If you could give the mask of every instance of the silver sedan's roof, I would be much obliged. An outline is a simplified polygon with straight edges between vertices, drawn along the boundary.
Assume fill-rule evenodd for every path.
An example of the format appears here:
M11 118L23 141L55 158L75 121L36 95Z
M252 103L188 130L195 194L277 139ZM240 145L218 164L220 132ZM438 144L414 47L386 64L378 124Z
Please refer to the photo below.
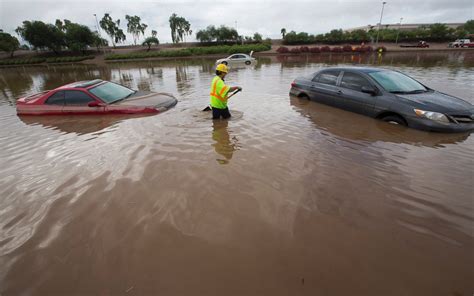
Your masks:
M392 71L387 69L382 68L368 67L332 67L330 68L326 68L319 71L330 70L347 71L351 71L358 72L367 73L383 71Z
M241 53L234 53L236 54L232 54L228 57L232 56L237 55L243 55L247 57L251 57L247 54Z

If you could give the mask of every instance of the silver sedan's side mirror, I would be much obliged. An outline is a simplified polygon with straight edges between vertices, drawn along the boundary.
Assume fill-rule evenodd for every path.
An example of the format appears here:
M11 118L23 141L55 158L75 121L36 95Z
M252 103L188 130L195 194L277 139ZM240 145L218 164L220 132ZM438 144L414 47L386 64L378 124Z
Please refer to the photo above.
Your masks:
M376 89L372 87L364 86L361 89L361 90L363 93L367 93L372 95L376 95L378 93Z

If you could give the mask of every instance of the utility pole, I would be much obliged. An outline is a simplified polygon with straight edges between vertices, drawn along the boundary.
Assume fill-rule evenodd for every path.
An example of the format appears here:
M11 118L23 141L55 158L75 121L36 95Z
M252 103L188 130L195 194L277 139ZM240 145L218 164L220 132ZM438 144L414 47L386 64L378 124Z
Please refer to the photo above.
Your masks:
M379 37L380 29L382 22L383 13L384 9L384 5L388 2L384 1L382 3L382 8L381 12L380 19L378 27L376 42L376 45L378 45Z
M400 20L397 34L396 39L396 45L398 42L399 34L401 25L403 18L400 18Z

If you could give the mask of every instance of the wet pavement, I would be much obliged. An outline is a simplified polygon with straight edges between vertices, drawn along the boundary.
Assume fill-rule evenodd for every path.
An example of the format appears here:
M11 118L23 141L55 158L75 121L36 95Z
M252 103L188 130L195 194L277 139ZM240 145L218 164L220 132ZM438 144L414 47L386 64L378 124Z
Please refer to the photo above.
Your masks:
M242 86L244 91L232 98L229 105L233 116L230 121L211 121L209 112L200 111L207 105L210 82L213 76L213 60L203 59L176 61L112 63L106 66L76 65L0 69L0 295L7 295L471 295L474 290L474 200L474 137L469 134L436 134L407 129L341 110L287 96L293 78L333 65L365 64L401 70L431 87L473 102L474 52L387 54L383 56L320 55L312 57L261 57L257 65L233 67L227 79L229 84ZM179 100L177 107L156 116L137 116L17 117L13 103L17 97L75 81L96 78L111 80L138 89L173 93Z

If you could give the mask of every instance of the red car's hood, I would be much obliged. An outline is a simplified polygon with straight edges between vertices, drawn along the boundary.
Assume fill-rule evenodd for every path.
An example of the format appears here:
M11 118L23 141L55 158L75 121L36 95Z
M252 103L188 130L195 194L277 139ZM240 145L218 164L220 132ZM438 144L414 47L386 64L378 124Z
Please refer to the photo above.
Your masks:
M176 98L170 94L166 93L158 93L146 91L137 91L136 93L122 101L115 103L116 105L131 106L137 106L148 107L146 106L157 108L169 108L175 105L177 102Z

